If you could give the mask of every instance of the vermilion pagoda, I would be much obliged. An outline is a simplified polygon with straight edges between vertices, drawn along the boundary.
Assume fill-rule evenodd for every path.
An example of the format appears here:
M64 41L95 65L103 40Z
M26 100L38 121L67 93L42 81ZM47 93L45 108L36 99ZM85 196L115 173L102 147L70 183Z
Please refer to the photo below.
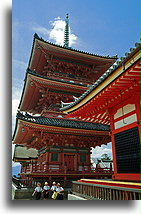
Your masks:
M103 177L103 173L95 174L91 171L90 153L91 147L99 146L110 142L109 130L109 125L91 122L83 121L75 117L67 119L65 117L65 113L60 112L60 107L72 102L77 99L116 61L116 57L107 57L91 54L81 51L75 50L69 47L68 32L68 16L66 19L66 25L64 47L47 42L40 38L35 33L31 54L27 71L22 95L17 116L16 125L12 143L17 144L16 150L21 145L23 145L28 149L34 148L39 152L37 157L18 158L15 154L14 161L20 161L22 165L21 174L20 172L21 178L26 179L27 175L30 180L39 178L52 180L59 177L59 178L64 180L77 178L86 177L84 178L98 176ZM105 176L111 176L110 172L109 174Z

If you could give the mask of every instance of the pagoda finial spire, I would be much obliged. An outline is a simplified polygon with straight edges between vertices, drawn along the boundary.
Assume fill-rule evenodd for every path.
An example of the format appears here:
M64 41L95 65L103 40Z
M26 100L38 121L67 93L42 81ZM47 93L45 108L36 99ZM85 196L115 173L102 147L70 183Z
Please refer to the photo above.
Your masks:
M68 48L69 46L69 23L68 12L66 15L65 23L66 23L65 27L64 38L64 47Z

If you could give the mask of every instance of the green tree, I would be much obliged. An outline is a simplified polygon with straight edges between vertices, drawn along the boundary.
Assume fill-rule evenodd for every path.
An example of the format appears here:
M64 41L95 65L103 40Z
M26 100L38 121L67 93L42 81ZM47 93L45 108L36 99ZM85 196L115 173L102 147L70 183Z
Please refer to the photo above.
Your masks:
M109 155L105 153L101 155L101 159L104 160L110 160L112 159L108 156Z

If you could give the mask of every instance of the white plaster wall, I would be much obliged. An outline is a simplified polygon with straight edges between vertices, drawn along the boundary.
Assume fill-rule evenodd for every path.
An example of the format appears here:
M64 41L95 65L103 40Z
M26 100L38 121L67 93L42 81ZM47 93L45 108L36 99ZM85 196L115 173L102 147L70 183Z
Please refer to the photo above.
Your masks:
M135 110L135 104L127 104L129 105L125 105L123 108L124 114L126 114L134 110ZM114 116L114 119L116 119L122 116L123 115L122 112L122 108L118 109L118 110Z
M117 129L132 123L137 121L137 119L136 114L134 114L130 116L125 118L124 121L126 123L123 123L123 119L119 121L114 123L115 127L115 129Z

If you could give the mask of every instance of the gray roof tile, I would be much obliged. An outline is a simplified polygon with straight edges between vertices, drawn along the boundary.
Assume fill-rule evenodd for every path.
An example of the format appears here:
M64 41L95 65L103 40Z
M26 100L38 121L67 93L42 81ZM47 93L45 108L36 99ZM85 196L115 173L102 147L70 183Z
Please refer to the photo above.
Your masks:
M23 113L19 112L17 114L17 119L21 119L26 121L38 124L53 126L69 128L83 129L90 130L107 131L111 130L110 129L109 125L106 125L98 123L93 123L81 121L76 120L72 119L67 119L55 118L51 118L40 116L32 116L26 113L25 116Z

